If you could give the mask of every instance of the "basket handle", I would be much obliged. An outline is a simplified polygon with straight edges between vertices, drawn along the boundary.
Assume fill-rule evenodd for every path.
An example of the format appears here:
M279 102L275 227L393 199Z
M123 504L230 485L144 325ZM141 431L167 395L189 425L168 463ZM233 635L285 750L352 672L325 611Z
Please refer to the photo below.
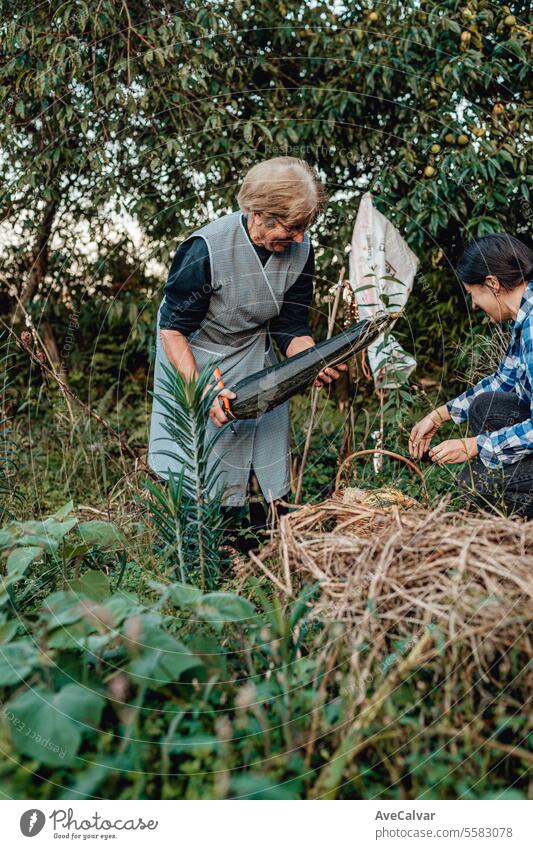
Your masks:
M376 454L386 455L401 461L405 464L417 475L421 482L422 492L426 505L429 504L429 497L426 482L424 476L416 464L404 456L394 452L383 449L365 449L353 453L347 456L340 466L338 470L335 482L335 492L339 491L341 480L341 475L345 466L355 458L363 455Z

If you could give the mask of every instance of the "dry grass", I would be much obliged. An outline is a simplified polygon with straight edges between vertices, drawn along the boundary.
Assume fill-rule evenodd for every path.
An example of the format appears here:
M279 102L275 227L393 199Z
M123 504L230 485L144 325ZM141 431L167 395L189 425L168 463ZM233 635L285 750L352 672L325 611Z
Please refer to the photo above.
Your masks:
M318 798L334 798L345 776L354 774L356 755L378 737L390 732L390 727L381 717L404 683L420 685L429 696L418 703L424 733L433 734L441 747L452 737L452 750L462 736L471 745L491 748L529 763L533 757L523 746L532 723L510 744L483 735L486 719L494 710L530 717L532 648L530 630L533 608L533 523L464 512L447 512L445 502L435 509L386 507L380 508L344 503L341 494L321 504L305 506L282 518L268 545L239 566L239 583L251 575L266 575L287 598L295 598L304 586L320 584L320 594L312 604L312 615L320 621L341 623L342 636L352 648L349 690L346 694L346 715L352 717L330 761L318 778L313 793ZM410 730L396 725L398 740L408 745Z
M264 567L288 595L293 595L306 583L320 582L321 596L314 611L325 618L346 623L357 632L357 640L371 640L377 650L382 639L411 637L431 622L449 639L469 639L478 655L493 643L504 649L524 637L533 611L533 523L464 512L447 512L443 503L433 510L418 508L402 511L396 508L377 508L343 502L342 498L334 498L317 505L309 505L281 518L280 528L270 543L242 569L245 574Z

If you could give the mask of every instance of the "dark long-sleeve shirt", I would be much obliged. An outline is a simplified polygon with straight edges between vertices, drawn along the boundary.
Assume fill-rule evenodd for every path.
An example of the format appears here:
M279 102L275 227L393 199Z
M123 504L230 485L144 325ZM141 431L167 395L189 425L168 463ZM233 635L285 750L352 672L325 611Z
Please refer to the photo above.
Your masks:
M211 270L208 250L205 240L201 237L194 237L178 247L174 257L164 291L165 295L161 309L159 328L177 330L187 336L199 328L207 313L211 292ZM280 313L268 323L270 332L284 356L289 344L295 336L311 335L308 324L308 314L313 295L314 253L311 244L309 255L302 272L285 294ZM253 246L263 266L271 256L271 252L249 240ZM247 233L246 217L243 215L243 222Z

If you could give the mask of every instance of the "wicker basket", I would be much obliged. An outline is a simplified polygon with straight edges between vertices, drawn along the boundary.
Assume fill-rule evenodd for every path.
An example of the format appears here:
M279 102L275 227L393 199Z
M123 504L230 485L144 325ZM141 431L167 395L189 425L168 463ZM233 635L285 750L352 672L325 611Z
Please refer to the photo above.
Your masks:
M417 505L415 500L405 495L399 490L389 487L384 487L373 490L363 490L352 487L340 486L343 472L347 483L348 468L352 461L358 457L377 454L389 456L404 463L420 480L422 496L425 504L429 505L429 498L425 479L421 471L415 463L402 455L383 449L366 449L350 454L341 464L336 475L334 498L341 500L345 503L360 503L368 506L385 507L397 506L404 510Z

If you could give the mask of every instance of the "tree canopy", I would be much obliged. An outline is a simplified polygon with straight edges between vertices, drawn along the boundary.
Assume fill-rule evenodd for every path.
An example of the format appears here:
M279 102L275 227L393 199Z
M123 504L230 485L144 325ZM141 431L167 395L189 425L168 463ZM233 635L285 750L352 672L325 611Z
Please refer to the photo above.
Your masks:
M468 236L501 230L523 233L532 219L528 178L532 92L527 89L532 46L525 1L504 6L484 0L447 0L437 3L414 0L339 5L293 0L269 3L121 2L34 4L3 2L0 89L5 108L0 127L3 220L17 233L7 246L2 283L16 286L28 305L38 295L48 312L59 298L110 287L117 254L130 260L120 285L132 277L141 284L147 256L168 263L178 241L194 226L236 205L237 186L246 169L259 159L284 153L300 156L316 166L327 182L332 201L315 235L323 250L323 272L340 259L348 242L360 192L371 189L383 211L402 227L412 247L431 267L444 267ZM143 237L143 253L135 252L116 216L131 215ZM92 250L79 250L82 235Z

